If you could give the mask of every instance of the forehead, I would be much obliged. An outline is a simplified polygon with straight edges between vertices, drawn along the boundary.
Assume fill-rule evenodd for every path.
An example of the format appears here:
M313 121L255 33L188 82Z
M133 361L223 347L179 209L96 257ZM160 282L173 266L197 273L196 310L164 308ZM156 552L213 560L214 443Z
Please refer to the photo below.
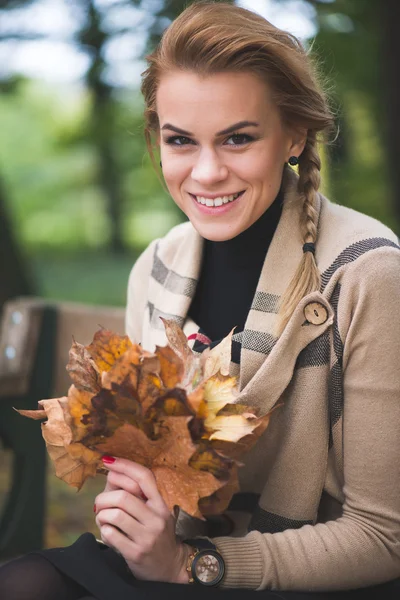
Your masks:
M161 78L156 97L157 111L161 127L165 122L172 122L178 126L189 128L189 122L192 128L197 124L215 124L218 129L222 129L225 123L229 125L240 120L252 120L257 119L261 121L274 110L267 84L254 74L247 72L225 72L204 76L200 76L192 72L177 71L165 75Z

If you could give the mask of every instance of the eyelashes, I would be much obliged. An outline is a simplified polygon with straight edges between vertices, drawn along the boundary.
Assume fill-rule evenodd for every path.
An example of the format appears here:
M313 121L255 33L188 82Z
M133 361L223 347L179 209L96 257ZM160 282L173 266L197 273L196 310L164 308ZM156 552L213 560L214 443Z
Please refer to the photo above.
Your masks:
M177 147L181 147L195 144L191 139L185 136L176 135L165 138L165 144ZM229 143L224 145L235 147L242 146L255 140L255 138L247 134L236 133L229 136L228 140L236 139L236 143ZM238 138L241 141L237 142Z

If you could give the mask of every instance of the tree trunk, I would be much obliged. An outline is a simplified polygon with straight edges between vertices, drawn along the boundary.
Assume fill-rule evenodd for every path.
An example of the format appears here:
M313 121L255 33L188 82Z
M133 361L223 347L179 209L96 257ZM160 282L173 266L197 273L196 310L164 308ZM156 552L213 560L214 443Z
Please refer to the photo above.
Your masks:
M109 247L113 253L122 253L125 249L122 234L121 214L123 197L119 176L118 164L113 145L114 125L113 121L114 115L114 101L111 95L112 89L103 79L105 64L103 56L105 46L109 35L102 30L101 22L101 16L93 0L87 0L87 27L82 36L81 41L91 47L92 53L92 64L86 76L86 83L93 97L93 104L91 120L91 136L96 149L98 164L99 182L104 193L106 201L106 209L109 220L111 233Z
M398 162L400 131L400 79L399 75L400 41L398 25L400 21L400 0L386 0L380 4L382 40L382 75L384 87L384 98L386 105L386 134L388 171L391 179L394 212L400 224L400 170Z
M12 231L11 221L6 209L6 195L4 186L0 179L0 312L3 305L7 300L20 295L30 295L34 293L34 287L29 275L27 266L23 259Z

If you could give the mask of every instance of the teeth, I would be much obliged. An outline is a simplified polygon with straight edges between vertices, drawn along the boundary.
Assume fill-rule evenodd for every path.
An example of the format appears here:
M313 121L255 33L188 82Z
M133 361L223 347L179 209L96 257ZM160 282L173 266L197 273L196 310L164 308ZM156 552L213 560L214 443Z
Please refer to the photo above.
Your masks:
M195 196L196 199L198 203L205 205L209 207L215 206L217 207L232 201L236 199L239 195L239 193L228 196L218 197L213 200L211 199L198 196Z

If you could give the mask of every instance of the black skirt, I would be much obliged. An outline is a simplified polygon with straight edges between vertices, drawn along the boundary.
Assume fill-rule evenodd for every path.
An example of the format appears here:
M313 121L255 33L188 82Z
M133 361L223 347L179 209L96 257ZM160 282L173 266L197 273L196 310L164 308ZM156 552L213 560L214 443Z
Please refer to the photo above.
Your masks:
M373 598L385 600L398 600L400 596L400 581L392 582L378 586L345 592L286 592L265 590L255 591L240 589L227 589L209 588L196 585L187 585L158 582L150 582L137 580L130 571L123 557L107 546L97 541L92 533L85 533L79 537L75 543L68 547L42 550L35 552L48 560L62 573L78 584L97 600L154 600L158 599L189 600L212 600L218 598L229 600L248 600L249 597L260 600L280 599L286 600L364 600Z

